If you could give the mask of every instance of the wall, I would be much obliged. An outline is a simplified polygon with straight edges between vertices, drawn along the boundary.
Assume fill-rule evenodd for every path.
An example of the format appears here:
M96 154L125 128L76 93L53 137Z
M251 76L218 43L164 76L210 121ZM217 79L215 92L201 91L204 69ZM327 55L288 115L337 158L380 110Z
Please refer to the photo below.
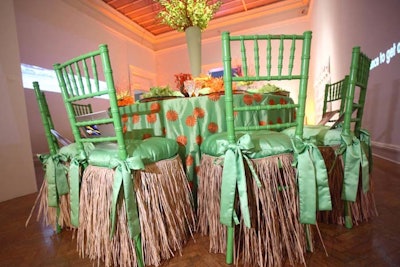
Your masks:
M314 73L318 73L325 59L330 56L331 62L331 72L332 82L340 79L349 72L352 46L361 46L362 51L372 59L386 53L388 49L400 42L400 36L399 32L400 18L398 11L400 7L400 2L396 0L372 1L354 0L350 1L344 0L329 1L312 1L312 10L311 23L315 37L313 45L316 47L314 59L318 59L314 65ZM363 127L369 130L373 141L374 153L380 156L391 160L400 163L400 109L399 105L400 89L400 78L399 74L400 64L400 50L388 63L384 61L370 71L370 76L367 97L364 110ZM316 92L316 98L323 92Z
M35 163L40 164L35 154L40 154L48 152L48 146L44 131L34 90L28 89L24 89L27 110L29 110L28 118L29 134L31 138L35 142L32 142L32 151ZM60 93L52 92L45 92L46 99L51 113L55 129L65 137L72 141L73 139L72 130L71 130L64 104ZM109 106L108 100L102 99L94 99L91 103L93 111L106 110Z
M26 109L24 94L20 72L19 48L16 31L13 0L3 0L0 5L0 24L4 26L0 30L1 37L0 40L0 112L1 115L0 120L1 127L0 136L0 185L0 201L11 199L20 196L35 192L37 190L32 159L31 143L30 143Z
M101 20L96 20L82 12L78 8L70 5L63 1L41 0L15 0L16 19L21 58L20 62L45 68L52 69L52 65L57 62L63 62L80 54L96 49L100 43L108 43L115 82L117 90L129 90L129 64L153 73L155 72L155 56L153 51L146 48L126 37L110 27L104 25ZM27 104L30 133L31 140L35 140L32 145L33 158L37 159L34 155L47 151L47 144L44 136L39 113L33 90L25 89L25 95ZM73 139L62 98L60 94L47 92L46 94L55 126L58 131L70 139ZM99 110L107 108L108 104L106 100L98 99L94 105L94 110Z

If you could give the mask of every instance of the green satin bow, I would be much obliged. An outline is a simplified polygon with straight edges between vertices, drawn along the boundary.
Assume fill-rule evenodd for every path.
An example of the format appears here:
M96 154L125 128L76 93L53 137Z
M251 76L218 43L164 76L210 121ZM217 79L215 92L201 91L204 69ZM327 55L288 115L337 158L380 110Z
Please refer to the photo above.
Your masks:
M71 212L70 210L71 218L71 224L76 227L79 227L79 206L80 184L80 166L86 165L86 157L84 153L82 152L75 156L71 158L70 163L69 169L70 187L70 200Z
M370 134L367 130L363 129L361 129L360 132L360 141L363 148L365 154L367 155L369 167L369 173L373 172L372 171L373 162L371 145L371 141Z
M259 188L261 184L250 160L242 153L249 153L254 147L250 135L246 134L237 140L237 144L230 144L226 146L223 172L222 177L220 209L220 222L227 226L232 227L233 223L238 224L239 220L234 209L234 205L236 192L236 187L238 191L241 211L245 225L249 228L251 227L249 207L248 206L247 189L245 172L243 158L246 160Z
M360 141L355 136L351 135L346 135L342 133L341 135L342 141L341 146L338 153L343 154L344 160L344 177L342 193L342 199L348 201L354 202L356 199L359 180L360 170L361 165L362 177L362 183L363 191L366 192L369 190L369 173L368 160L360 144Z
M127 214L128 226L130 233L130 237L133 238L140 234L140 224L139 220L136 196L133 186L131 175L131 170L137 170L144 169L144 164L139 156L135 156L126 159L125 161L117 159L113 159L110 163L112 168L116 167L114 176L113 193L112 205L111 210L111 222L112 226L110 234L110 238L114 235L116 226L116 222L117 204L120 192L122 186L125 202L126 210Z
M65 160L63 156L57 154L55 155L51 155L45 154L47 155L40 155L38 156L40 160L45 167L45 175L47 182L48 196L47 194L48 200L48 206L53 207L59 207L58 199L60 195L68 194L69 188L66 173L66 168L64 164Z
M317 146L312 142L306 142L294 137L291 142L293 143L295 160L293 164L297 169L298 175L299 196L300 214L300 222L306 224L315 224L316 220L316 210L331 210L332 208L331 198L329 189L327 172L324 160Z

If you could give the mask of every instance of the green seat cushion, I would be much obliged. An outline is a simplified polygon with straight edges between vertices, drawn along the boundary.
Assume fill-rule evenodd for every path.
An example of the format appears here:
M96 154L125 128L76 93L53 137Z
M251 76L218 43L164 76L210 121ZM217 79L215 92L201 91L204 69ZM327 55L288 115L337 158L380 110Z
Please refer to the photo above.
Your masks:
M316 146L336 146L341 144L341 135L342 129L340 128L330 129L330 126L318 125L304 125L303 140L310 140L314 142ZM282 133L286 134L291 138L293 138L295 134L295 127L291 127L282 131Z
M61 147L59 151L59 154L64 156L68 159L70 159L78 155L79 154L79 150L77 144L75 143L71 143L71 144ZM86 153L86 154L90 154L91 152L95 147L92 143L84 143L84 149Z
M129 155L135 156L136 155L140 156L142 160L146 163L147 162L156 162L162 160L171 158L175 156L178 152L179 147L177 142L175 140L163 137L152 137L142 140L126 141L127 150Z
M236 141L245 134L249 134L251 138L254 148L250 153L246 153L247 156L254 159L259 158L275 155L294 152L290 138L286 135L279 132L260 130L261 131L240 132L236 132ZM212 156L218 157L224 155L225 151L228 146L227 133L223 132L221 133L213 134L205 139L201 145L201 149L202 153Z
M177 153L179 148L177 142L174 140L162 137L153 137L143 140L125 140L125 143L129 157L134 156L138 156L142 159L145 164L162 160L174 157ZM89 158L88 162L92 165L105 167L109 167L111 160L118 159L118 149L116 143L103 143L96 145L96 148L89 154Z

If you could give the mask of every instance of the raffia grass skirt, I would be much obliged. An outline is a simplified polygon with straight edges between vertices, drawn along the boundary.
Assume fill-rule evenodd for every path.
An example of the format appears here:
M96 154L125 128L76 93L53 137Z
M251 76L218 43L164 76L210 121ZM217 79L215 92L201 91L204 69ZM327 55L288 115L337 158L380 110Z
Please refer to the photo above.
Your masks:
M176 252L181 253L184 244L192 237L195 226L195 220L193 210L191 193L187 179L182 167L181 159L177 157L146 165L145 170L135 172L134 183L138 206L141 231L143 258L145 265L159 266L163 261L173 257ZM137 266L137 258L134 241L129 236L124 199L120 198L117 210L117 223L115 235L110 240L110 216L113 188L114 170L102 167L88 166L85 171L82 180L80 200L80 210L79 225L77 237L77 248L81 257L88 257L93 260L103 261L106 266Z
M68 193L59 197L59 209L58 222L57 219L58 207L48 207L48 185L46 177L44 177L42 184L34 203L25 225L26 226L28 225L31 218L35 212L37 212L36 219L39 223L39 221L43 222L47 226L51 226L57 232L57 225L64 229L72 229L70 213L70 197Z
M335 151L338 147L323 146L318 147L324 159L328 173L328 181L331 195L332 205L332 211L319 211L317 214L317 221L325 223L343 225L345 224L344 209L345 202L341 198L344 173L344 168L343 159L340 154L336 159ZM367 221L378 214L376 207L374 196L373 180L370 173L370 188L368 192L363 192L361 181L359 182L357 196L355 202L350 202L350 206L353 224L357 225L360 223Z
M253 179L247 179L249 203L251 214L252 229L248 229L241 221L240 227L235 227L235 262L250 266L282 266L286 261L292 265L299 263L305 264L306 240L305 226L299 223L299 210L296 180L296 170L292 167L293 157L290 153L261 159L252 160L253 164L262 184L262 188L258 188ZM222 166L215 164L217 158L207 155L202 155L201 167L198 175L199 179L198 192L198 229L200 234L210 236L210 252L217 253L226 253L226 227L219 222L220 204L220 195L222 172Z

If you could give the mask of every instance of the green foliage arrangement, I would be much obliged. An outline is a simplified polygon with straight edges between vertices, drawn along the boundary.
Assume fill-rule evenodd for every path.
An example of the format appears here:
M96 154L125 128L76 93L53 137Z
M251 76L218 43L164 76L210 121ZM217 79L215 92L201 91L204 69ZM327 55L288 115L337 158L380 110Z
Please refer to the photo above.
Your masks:
M149 92L142 94L143 98L155 97L168 96L179 96L179 97L183 96L180 92L172 90L168 85L166 86L161 86L151 87Z
M162 20L160 21L164 24L168 25L172 28L180 32L184 32L188 27L194 26L198 26L202 31L205 29L215 13L220 7L222 3L220 0L215 1L207 0L153 0L158 3L164 8L158 13L157 17Z

